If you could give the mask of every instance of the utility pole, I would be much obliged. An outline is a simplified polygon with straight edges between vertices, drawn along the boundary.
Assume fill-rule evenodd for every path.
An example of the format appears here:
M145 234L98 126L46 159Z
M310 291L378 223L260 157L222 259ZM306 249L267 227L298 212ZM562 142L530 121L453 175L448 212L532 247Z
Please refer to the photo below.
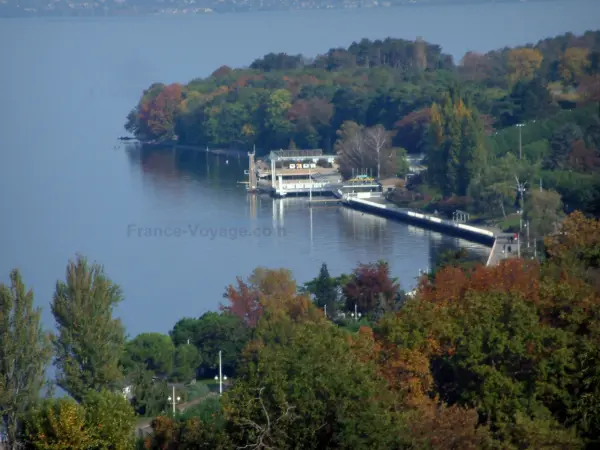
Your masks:
M524 210L524 197L526 190L526 186L527 182L520 183L518 178L515 174L516 184L517 182L516 189L517 191L519 196L520 204L520 230L522 230L522 217Z
M520 258L520 248L521 234L519 233L517 233L517 248L518 258Z
M326 318L327 316L327 306L325 303L324 308L324 314Z
M540 178L540 186L539 184L540 188L540 192L542 192L543 191L542 186L542 178Z
M310 166L309 168L309 203L312 207L312 182L313 184L312 178Z
M522 135L521 128L526 125L523 124L521 123L516 125L518 127L519 133L519 158L521 161L522 157Z

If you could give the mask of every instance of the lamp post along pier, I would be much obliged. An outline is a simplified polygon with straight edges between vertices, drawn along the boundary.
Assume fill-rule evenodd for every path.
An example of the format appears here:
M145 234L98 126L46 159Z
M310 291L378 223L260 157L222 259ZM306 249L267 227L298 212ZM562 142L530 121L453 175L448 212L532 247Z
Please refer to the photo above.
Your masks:
M355 304L354 312L352 313L351 314L355 321L358 321L362 315L362 314L358 312L357 308L357 304Z
M223 381L227 381L227 377L222 374L222 351L219 351L219 375L215 376L215 380L219 382L219 395L222 395L223 389Z
M175 393L175 387L173 384L172 389L172 396L169 396L168 398L168 402L172 404L172 408L173 416L175 416L176 412L176 403L180 402L181 399L178 395L176 398Z

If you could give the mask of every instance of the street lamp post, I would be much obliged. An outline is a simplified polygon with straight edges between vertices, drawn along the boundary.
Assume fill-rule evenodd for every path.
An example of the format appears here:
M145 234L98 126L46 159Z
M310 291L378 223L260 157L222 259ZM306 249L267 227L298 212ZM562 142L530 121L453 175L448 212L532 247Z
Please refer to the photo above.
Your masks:
M227 381L227 377L222 375L222 353L223 352L219 351L219 375L215 376L215 380L220 382L219 383L219 394L222 395L223 389L223 381Z
M378 145L377 147L377 179L379 182L380 178L380 149Z
M521 129L526 125L522 123L515 125L518 127L519 133L519 159L522 159L522 134Z
M175 416L176 412L176 403L180 401L181 400L179 396L176 397L175 394L175 387L173 384L172 389L172 396L170 396L169 395L168 400L172 405L173 416Z
M357 310L357 304L355 303L354 313L351 313L351 316L356 320L354 321L358 321L361 316L361 312L360 314Z

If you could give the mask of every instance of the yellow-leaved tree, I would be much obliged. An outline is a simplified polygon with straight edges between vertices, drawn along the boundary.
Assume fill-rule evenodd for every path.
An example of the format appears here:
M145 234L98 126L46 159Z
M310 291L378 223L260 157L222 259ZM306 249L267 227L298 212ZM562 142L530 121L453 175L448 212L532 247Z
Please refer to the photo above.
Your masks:
M543 56L541 52L533 48L518 48L509 51L507 55L507 64L509 71L508 78L511 85L515 84L519 81L524 81L531 80L541 65L543 60Z

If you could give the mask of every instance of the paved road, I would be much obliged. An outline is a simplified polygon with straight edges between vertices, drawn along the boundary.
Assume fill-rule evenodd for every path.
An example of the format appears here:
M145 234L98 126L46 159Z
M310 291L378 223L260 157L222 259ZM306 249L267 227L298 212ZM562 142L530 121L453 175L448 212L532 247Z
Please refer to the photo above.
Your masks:
M135 425L135 433L137 437L143 437L148 435L152 433L152 422L155 418L143 418L138 421ZM219 394L214 392L210 392L202 397L194 399L188 402L176 405L176 410L180 413L191 407L196 405L209 398L218 398Z
M498 233L497 236L495 245L490 256L488 260L488 266L495 266L499 264L503 259L516 258L518 254L517 241L511 241L511 238L515 235L508 233ZM509 253L509 247L511 250Z

